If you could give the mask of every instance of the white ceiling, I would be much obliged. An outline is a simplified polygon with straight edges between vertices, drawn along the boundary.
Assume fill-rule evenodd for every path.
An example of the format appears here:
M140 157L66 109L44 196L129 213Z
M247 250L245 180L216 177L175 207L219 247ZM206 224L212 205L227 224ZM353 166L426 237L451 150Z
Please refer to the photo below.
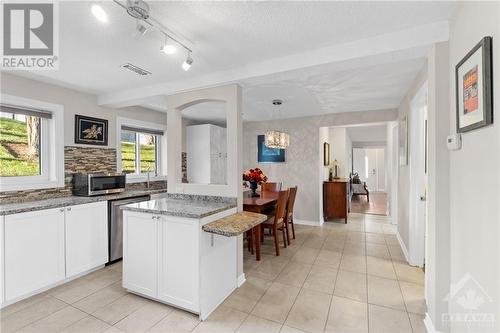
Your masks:
M151 15L190 42L193 48L194 65L190 71L184 72L180 67L186 53L180 52L173 56L166 56L159 51L162 40L159 32L151 31L142 37L135 36L135 21L119 6L109 1L101 2L109 16L108 24L101 24L90 14L88 1L60 1L60 25L59 34L60 62L58 71L21 72L17 74L100 95L100 100L120 95L133 96L137 100L128 103L141 104L154 109L163 109L157 97L164 94L227 82L237 82L243 85L244 101L244 120L253 120L271 116L267 110L271 99L277 97L284 99L287 116L304 116L314 114L395 107L424 62L425 51L433 41L443 39L442 35L432 36L433 27L418 29L425 26L449 20L458 4L451 2L249 2L212 2L150 1ZM141 77L118 67L128 61L153 73L150 77ZM245 75L236 76L222 75L236 71ZM384 37L384 41L397 40L401 42L376 43ZM362 49L355 45L381 45ZM356 53L368 55L357 60ZM314 50L324 50L321 58ZM331 46L337 46L337 52L331 52ZM397 38L395 32L406 31Z

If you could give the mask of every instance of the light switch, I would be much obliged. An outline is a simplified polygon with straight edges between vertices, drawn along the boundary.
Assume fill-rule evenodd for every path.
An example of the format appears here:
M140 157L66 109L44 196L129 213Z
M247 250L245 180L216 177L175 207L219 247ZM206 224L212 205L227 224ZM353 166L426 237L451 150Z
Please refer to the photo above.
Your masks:
M462 142L461 133L457 133L455 134L449 135L447 138L447 146L449 150L460 150L462 146Z

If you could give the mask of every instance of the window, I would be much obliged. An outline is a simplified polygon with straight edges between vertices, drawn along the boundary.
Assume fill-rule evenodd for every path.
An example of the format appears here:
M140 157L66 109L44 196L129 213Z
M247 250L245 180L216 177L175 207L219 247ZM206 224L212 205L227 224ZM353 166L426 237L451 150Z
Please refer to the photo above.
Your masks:
M160 153L166 149L165 127L157 124L151 124L128 119L118 118L117 123L119 130L119 135L118 170L126 174L128 182L139 181L144 181L148 173L151 179L163 179L166 174L166 163L162 162L162 158L166 158Z
M0 106L0 184L3 190L18 190L57 187L64 185L64 174L63 165L64 161L63 148L64 134L62 128L62 106L1 94L2 102ZM58 128L57 135L63 138L56 140L56 128Z

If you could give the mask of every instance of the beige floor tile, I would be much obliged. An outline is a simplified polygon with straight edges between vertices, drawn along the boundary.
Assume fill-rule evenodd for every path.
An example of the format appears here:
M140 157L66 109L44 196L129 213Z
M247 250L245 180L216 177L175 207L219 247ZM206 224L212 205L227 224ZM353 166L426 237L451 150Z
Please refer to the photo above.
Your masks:
M156 324L170 313L172 312L173 308L167 305L157 302L149 302L144 306L140 308L123 319L114 325L125 332L132 333L136 333L145 332Z
M378 257L386 259L391 259L391 257L388 248L385 244L379 244L367 243L366 246L366 254L369 256Z
M393 260L402 262L406 263L406 258L399 244L397 245L389 245L388 247L391 257Z
M82 311L77 309L70 306L68 306L46 317L23 328L16 332L23 333L47 333L58 332L75 323L87 316L87 314Z
M317 257L319 253L319 249L311 248L302 246L296 253L292 258L291 260L295 262L298 262L308 264L313 264Z
M426 308L424 296L424 286L418 284L401 281L399 282L403 296L404 301L406 305L406 311L414 313L424 315L426 311Z
M111 303L123 296L127 293L122 286L122 282L118 281L113 284L98 291L80 300L72 305L77 308L81 310L90 314L99 308Z
M374 305L369 305L369 329L370 333L411 333L412 331L407 313L405 312L391 309Z
M347 271L339 270L336 282L334 291L334 295L342 297L345 297L363 302L367 302L367 284L366 280L367 278L365 274Z
M365 236L366 236L366 242L368 243L372 243L377 244L386 245L386 240L383 234L374 233L370 233L368 230Z
M102 332L105 333L126 333L114 326L112 326L110 327L104 331Z
M104 322L91 316L87 316L79 321L67 327L59 333L96 333L103 332L111 326Z
M192 331L200 322L200 321L196 315L186 312L178 310L174 310L160 321L147 331L153 333L187 333Z
M333 294L337 273L337 269L331 266L319 265L313 265L313 266L303 285L303 288L322 292L330 294Z
M398 280L403 281L410 282L422 285L424 284L424 273L422 269L418 267L412 267L407 264L399 262L393 262L396 273Z
M286 320L285 325L286 325L304 330L308 332L323 332L328 315L329 308L332 296L324 293L306 289L302 289L299 294Z
M306 247L314 248L319 249L322 247L324 242L325 242L326 236L327 235L324 235L320 236L315 234L311 234L304 242L302 245Z
M98 309L91 314L101 320L102 320L111 325L113 325L146 304L149 301L144 298L132 294L128 294L115 301Z
M368 256L367 257L367 273L370 275L382 277L396 280L396 274L394 270L392 260Z
M293 328L289 326L285 325L284 324L280 332L281 333L306 333L305 331L297 329L298 328Z
M425 316L416 314L410 313L409 312L410 321L413 331L413 333L427 333L427 330L424 323L424 317Z
M366 256L363 255L349 254L344 253L341 260L340 269L343 270L361 273L365 273L366 275Z
M278 283L273 283L253 309L252 314L259 317L282 323L284 322L301 288L299 288Z
M365 230L364 226L363 224L359 224L351 223L353 222L348 220L348 224L346 225L346 229L350 231L364 232Z
M246 278L246 282L240 287L235 290L224 302L224 305L229 307L249 314L257 302L264 294L271 285L273 283L270 281L250 276Z
M107 269L111 269L117 271L121 273L122 271L123 265L123 261L118 261L120 262L117 262L109 266L107 266Z
M345 244L345 236L342 238L337 239L327 238L323 244L323 245L322 249L325 250L337 252L342 252L344 248Z
M345 245L343 251L344 254L359 255L366 255L366 247L364 242L349 242L349 241L345 243Z
M339 267L342 254L341 252L333 251L322 249L319 253L314 264L316 265L320 265L329 266L334 268L338 268Z
M347 234L346 240L349 242L352 242L363 243L366 241L365 234L364 232L356 231L349 231Z
M368 332L368 312L367 303L360 302L341 297L333 296L332 302L330 308L329 315L325 332L334 333L357 333Z
M299 287L301 287L309 273L311 269L312 265L298 262L290 261L285 267L278 276L275 281L284 284Z
M264 333L279 333L281 329L282 325L272 321L254 316L249 315L238 329L236 332L239 333L257 333L255 332Z
M392 225L388 224L383 226L383 230L384 234L396 234L397 230L397 226L396 225Z
M396 235L384 235L384 237L386 241L387 245L394 246L399 246L399 242Z
M193 331L193 333L202 333L206 332L215 333L231 333L235 332L245 319L248 315L245 313L223 306L219 306L209 317L208 319L200 323L196 327Z
M44 300L46 300L51 297L48 293L41 293L15 303L6 307L2 309L0 309L0 314L1 318L4 318L14 313Z
M365 225L365 231L371 233L378 233L383 235L384 230L382 224L377 222L366 222Z
M405 311L405 306L399 285L398 281L389 279L382 278L374 276L368 275L368 303L392 308L395 309Z
M18 311L7 316L2 316L0 323L0 331L3 333L8 333L13 332L36 321L48 316L66 307L68 305L60 300L50 297L30 305Z
M261 258L261 263L255 268L247 272L247 276L252 276L268 280L274 280L279 274L287 264L290 261L289 258L279 257L272 255L263 255Z

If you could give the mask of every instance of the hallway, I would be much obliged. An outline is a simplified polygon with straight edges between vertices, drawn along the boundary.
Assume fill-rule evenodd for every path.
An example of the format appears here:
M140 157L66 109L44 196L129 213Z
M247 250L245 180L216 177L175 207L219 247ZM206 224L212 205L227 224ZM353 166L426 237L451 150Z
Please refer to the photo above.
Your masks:
M375 192L370 192L370 202L367 201L367 197L363 195L356 195L352 197L351 202L351 213L368 214L380 215L387 216L387 192L377 192L373 191Z

